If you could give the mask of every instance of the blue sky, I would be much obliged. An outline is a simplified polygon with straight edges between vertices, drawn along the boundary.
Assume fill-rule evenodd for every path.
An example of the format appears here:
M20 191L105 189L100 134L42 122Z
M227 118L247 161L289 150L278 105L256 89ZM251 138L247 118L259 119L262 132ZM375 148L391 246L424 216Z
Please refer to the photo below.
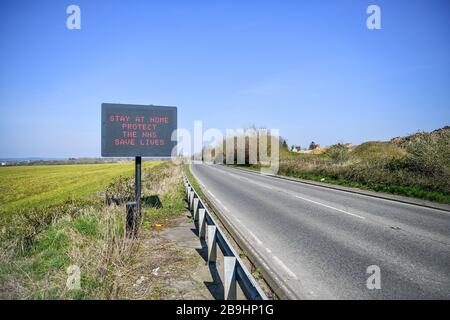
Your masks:
M4 0L0 4L0 157L60 157L100 155L100 107L102 102L173 105L178 106L179 127L192 129L194 120L203 120L205 128L234 128L252 125L278 128L289 144L307 146L312 139L323 146L338 142L358 143L368 140L384 140L422 130L428 131L450 124L450 1L414 1L194 1L32 1ZM67 30L66 25L66 7L75 3L81 7L81 30ZM368 4L378 4L381 9L382 30L367 30L366 25Z

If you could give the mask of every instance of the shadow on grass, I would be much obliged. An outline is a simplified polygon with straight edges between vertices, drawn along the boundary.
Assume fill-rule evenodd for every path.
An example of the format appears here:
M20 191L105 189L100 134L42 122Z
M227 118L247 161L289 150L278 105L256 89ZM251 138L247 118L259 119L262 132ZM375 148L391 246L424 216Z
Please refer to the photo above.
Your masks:
M145 196L141 198L142 204L149 207L159 209L163 207L162 203L158 195L151 195L149 196Z

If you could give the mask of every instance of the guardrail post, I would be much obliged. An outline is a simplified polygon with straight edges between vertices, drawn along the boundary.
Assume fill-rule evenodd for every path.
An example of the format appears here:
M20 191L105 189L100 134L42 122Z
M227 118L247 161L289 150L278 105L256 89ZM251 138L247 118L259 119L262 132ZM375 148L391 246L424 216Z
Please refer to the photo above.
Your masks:
M194 219L194 221L195 221L197 214L197 212L199 208L199 200L200 202L199 198L194 198L193 205L193 211L192 215Z
M229 256L225 256L224 259L224 300L235 300L237 299L236 288L236 263L237 259L234 257Z
M191 193L189 204L189 209L192 210L193 208L193 201L195 197L196 196L194 191L189 192Z
M199 209L199 237L200 239L204 239L205 237L205 217L206 211L204 208L200 208L202 209Z
M207 237L208 257L208 263L215 263L216 261L217 250L216 245L216 235L217 227L214 225L208 225L207 228Z

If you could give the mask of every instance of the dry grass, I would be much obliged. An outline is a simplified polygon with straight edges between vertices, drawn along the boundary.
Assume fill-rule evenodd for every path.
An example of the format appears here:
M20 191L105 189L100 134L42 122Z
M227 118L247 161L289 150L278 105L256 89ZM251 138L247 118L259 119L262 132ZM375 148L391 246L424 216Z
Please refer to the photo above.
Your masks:
M125 237L124 223L125 213L123 202L119 204L101 204L106 197L113 196L126 198L128 193L132 192L128 186L132 181L132 177L117 179L103 192L97 193L98 200L95 205L74 203L69 209L55 207L52 212L41 215L41 209L28 211L16 217L16 221L23 220L14 233L8 232L0 248L0 298L5 299L117 299L131 297L130 290L136 282L135 276L142 267L142 262L138 258L144 248L149 249L142 238L130 240ZM184 209L180 166L169 162L164 163L143 172L143 196L155 196L161 200L161 207L143 207L143 214L141 236L146 234L145 222L178 216ZM67 277L67 266L77 265L81 271L81 290L68 290L66 286ZM148 295L132 296L136 298L149 298ZM168 258L175 259L178 255L172 254ZM158 255L151 256L158 260Z

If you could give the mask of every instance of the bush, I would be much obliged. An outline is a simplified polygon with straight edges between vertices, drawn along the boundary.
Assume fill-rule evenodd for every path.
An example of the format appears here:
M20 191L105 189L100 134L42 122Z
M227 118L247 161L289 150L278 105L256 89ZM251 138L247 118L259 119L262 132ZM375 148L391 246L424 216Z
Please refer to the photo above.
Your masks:
M405 148L408 153L408 157L410 164L412 170L426 174L435 176L448 175L450 167L450 135L447 130L445 133L440 136L433 136L427 133L419 133L415 135L406 143Z
M121 205L126 203L134 198L134 179L131 177L126 177L120 176L115 180L108 185L105 191L105 200L108 205L111 204Z
M324 178L328 181L360 187L362 186L376 190L418 197L436 201L447 202L450 197L450 131L448 127L429 133L419 133L403 138L396 143L390 142L366 142L350 150L343 144L332 145L323 155L309 154L303 154L292 156L283 156L280 163L279 174L308 179L319 180Z
M349 152L348 147L341 143L333 145L332 146L328 148L326 153L336 162L344 162L348 160L349 158Z

